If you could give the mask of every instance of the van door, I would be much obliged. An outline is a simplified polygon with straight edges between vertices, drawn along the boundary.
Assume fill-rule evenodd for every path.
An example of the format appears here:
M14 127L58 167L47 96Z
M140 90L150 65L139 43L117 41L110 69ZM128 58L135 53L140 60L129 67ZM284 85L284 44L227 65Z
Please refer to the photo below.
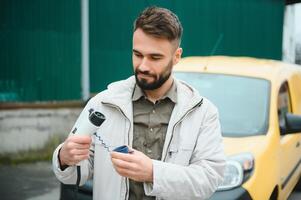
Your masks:
M300 146L300 134L287 134L283 133L281 136L280 145L280 153L281 159L280 163L281 185L280 184L281 190L283 190L281 199L287 199L288 195L293 189L298 179L299 175L299 163L301 155ZM281 85L278 95L278 111L279 127L285 127L285 117L286 113L294 113L292 108L292 104L291 93L292 92L289 87L290 86L288 82L286 82Z

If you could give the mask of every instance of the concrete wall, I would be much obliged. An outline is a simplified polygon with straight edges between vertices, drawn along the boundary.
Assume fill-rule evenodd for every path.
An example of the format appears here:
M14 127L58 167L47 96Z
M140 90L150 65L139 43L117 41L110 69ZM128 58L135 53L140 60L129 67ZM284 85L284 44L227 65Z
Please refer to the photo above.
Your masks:
M52 137L57 136L64 138L68 135L71 129L82 109L83 108L71 108L65 109L59 108L61 109L29 109L7 110L0 110L0 154L11 153L15 153L30 150L37 150L43 148Z
M283 33L282 56L282 60L285 62L291 63L295 63L295 53L296 47L295 20L295 5L287 5L285 8L284 20L283 29Z

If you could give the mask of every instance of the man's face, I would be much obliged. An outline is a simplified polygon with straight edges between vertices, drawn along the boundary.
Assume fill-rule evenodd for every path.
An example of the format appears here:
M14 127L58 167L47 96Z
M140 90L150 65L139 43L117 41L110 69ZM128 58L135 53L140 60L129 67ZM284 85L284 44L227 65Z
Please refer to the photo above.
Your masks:
M171 78L171 74L173 65L177 63L181 55L182 49L176 47L174 43L175 42L171 42L166 39L162 38L156 38L150 35L145 34L141 29L137 29L133 35L133 51L132 58L136 81L139 87L144 90L154 90L160 88L165 82Z

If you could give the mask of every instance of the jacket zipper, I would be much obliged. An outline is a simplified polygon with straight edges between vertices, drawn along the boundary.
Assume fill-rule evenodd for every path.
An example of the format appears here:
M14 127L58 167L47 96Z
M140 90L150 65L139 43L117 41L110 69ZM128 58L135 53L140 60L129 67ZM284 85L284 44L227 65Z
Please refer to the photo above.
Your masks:
M174 131L176 126L191 112L197 107L200 107L203 103L203 99L201 99L198 103L186 112L181 118L173 127L172 131L172 135L167 148L168 149L172 140L173 134ZM119 110L122 114L130 123L130 125L128 133L128 143L129 141L129 137L130 133L131 123L130 119L127 117L119 106L109 103L101 102L105 105L107 105L115 108ZM126 189L125 200L127 200L128 194L128 186L129 188L127 181L127 177L125 182L126 186ZM163 161L166 159L167 153L166 153L164 157Z
M130 139L129 137L131 128L131 122L130 120L125 114L120 107L114 104L109 103L105 102L102 102L103 104L117 109L130 123L128 124L130 124L128 132L128 144ZM128 194L128 186L129 188L128 183L127 179L128 179L127 177L125 181L126 187L126 189L125 200L127 200Z
M170 139L168 144L167 149L168 150L172 140L174 131L177 125L185 119L187 115L193 111L196 107L200 107L203 103L203 97L199 102L185 113L180 119L181 120L178 120L173 127L172 131L172 135ZM166 151L163 161L165 161L168 154Z

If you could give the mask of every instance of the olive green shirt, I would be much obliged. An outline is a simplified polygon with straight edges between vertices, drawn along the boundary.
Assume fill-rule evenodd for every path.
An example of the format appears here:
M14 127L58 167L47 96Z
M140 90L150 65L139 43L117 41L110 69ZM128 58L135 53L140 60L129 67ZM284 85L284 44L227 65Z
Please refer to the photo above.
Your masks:
M171 88L168 91L162 98L154 103L147 99L147 98L143 91L136 84L133 94L132 98L133 104L133 117L134 125L133 144L133 148L144 153L146 155L152 159L160 160L162 152L166 134L169 121L173 108L177 101L176 84L172 84ZM143 183L130 180L130 187L129 200L154 200L156 197L146 196L144 192Z

